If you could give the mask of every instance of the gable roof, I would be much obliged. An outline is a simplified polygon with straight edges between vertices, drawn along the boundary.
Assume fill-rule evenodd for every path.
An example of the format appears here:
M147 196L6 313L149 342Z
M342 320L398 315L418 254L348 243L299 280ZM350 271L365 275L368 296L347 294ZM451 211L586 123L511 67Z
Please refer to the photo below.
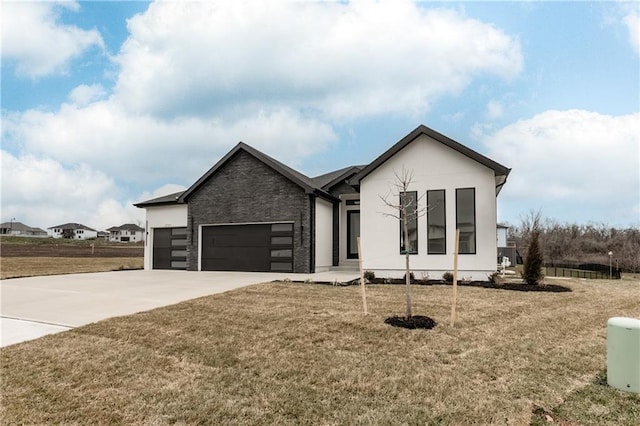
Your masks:
M420 125L414 130L374 160L351 179L348 181L352 186L359 187L361 180L371 173L401 150L412 142L421 135L425 135L464 155L473 160L493 170L496 177L496 195L497 195L511 170L504 166L444 135L424 125Z
M48 229L52 229L57 228L64 229L79 230L77 229L93 231L97 232L96 230L81 224L77 223L68 223L60 225L54 226L47 228Z
M314 180L274 159L252 147L242 142L240 142L189 188L180 195L178 202L183 203L204 183L239 152L242 151L247 153L263 163L292 182L299 186L308 194L314 194L333 201L334 197L316 184Z
M107 231L121 231L126 230L128 231L141 232L145 229L135 224L123 224L123 225L115 227L108 228Z
M25 232L38 233L42 233L46 234L46 231L36 227L32 227L24 224L20 222L12 221L14 222L5 222L0 224L0 229L10 229L13 231Z
M138 203L132 204L136 207L143 208L143 207L158 206L176 204L178 204L180 196L185 192L183 191L178 192L159 197L149 200Z
M349 166L344 168L331 172L313 178L314 182L320 187L327 191L337 184L345 181L357 173L366 166Z

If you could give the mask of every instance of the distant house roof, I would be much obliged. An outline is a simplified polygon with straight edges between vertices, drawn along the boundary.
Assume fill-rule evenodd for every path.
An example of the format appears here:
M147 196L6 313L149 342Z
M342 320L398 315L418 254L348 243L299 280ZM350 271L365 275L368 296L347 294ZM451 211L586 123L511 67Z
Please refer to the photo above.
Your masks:
M35 227L31 227L20 222L5 222L0 224L0 229L7 230L18 231L23 234L46 234L46 231L40 228Z
M62 229L81 230L86 230L98 232L96 230L81 224L77 223L68 223L60 225L54 226L47 228L48 229Z
M179 202L185 202L189 197L193 193L225 164L239 152L243 151L249 154L285 177L302 188L308 193L317 195L332 200L336 200L333 196L319 186L314 180L274 159L254 148L242 142L240 142L210 169L188 189L179 197Z
M493 170L496 177L496 195L498 194L506 179L511 170L504 166L444 135L421 124L414 130L382 154L371 163L365 167L348 182L357 188L360 184L360 181L371 173L401 150L412 142L421 135L425 135L439 142L481 164Z
M498 223L497 226L497 228L509 229L510 227L510 226L503 224Z
M108 228L107 231L125 231L143 232L144 230L145 229L135 224L123 224L125 225L120 225L122 226Z

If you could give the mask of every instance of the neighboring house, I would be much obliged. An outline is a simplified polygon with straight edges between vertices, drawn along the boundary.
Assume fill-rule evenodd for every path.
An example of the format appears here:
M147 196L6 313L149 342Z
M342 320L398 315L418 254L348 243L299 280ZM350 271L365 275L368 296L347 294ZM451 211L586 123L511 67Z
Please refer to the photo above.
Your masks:
M47 237L48 233L40 228L31 227L20 222L5 222L0 224L0 234L5 235L19 236L30 237Z
M498 245L497 260L500 265L504 256L508 257L511 265L522 264L522 259L518 253L515 241L508 239L508 232L509 226L501 224L497 224L497 247Z
M496 269L496 198L509 173L509 169L425 126L420 126L368 165L347 167L315 178L309 178L244 143L239 143L186 191L138 203L137 207L146 208L147 240L145 247L145 269L229 270L252 271L322 272L337 267L357 268L357 238L361 237L364 268L384 277L401 277L404 273L404 256L401 252L400 222L380 213L389 211L379 196L388 195L394 182L394 171L413 170L414 178L407 195L430 205L429 212L410 223L409 247L412 251L411 267L418 278L426 274L435 279L453 268L453 248L456 228L460 229L459 276L483 280Z
M500 247L507 247L507 235L509 227L505 225L501 224L497 224L497 246Z
M120 226L108 228L107 230L109 233L109 241L116 242L138 242L144 240L144 228L134 224L125 224Z
M97 237L97 231L84 225L76 223L67 223L65 224L59 225L48 228L48 232L49 236L56 238L77 239L82 240L93 239Z
M109 240L110 234L109 232L103 231L98 231L97 234L97 238L103 240Z

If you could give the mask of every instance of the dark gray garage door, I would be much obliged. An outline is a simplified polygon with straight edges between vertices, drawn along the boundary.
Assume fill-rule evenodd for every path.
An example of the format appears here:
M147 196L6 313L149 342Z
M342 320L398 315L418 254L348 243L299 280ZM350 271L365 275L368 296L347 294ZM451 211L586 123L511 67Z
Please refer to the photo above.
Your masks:
M153 234L153 269L186 269L187 263L186 261L187 229L183 227L181 228L155 228Z
M293 223L274 223L272 224L258 224L236 225L206 226L202 228L202 253L201 270L250 271L260 272L275 271L293 271Z

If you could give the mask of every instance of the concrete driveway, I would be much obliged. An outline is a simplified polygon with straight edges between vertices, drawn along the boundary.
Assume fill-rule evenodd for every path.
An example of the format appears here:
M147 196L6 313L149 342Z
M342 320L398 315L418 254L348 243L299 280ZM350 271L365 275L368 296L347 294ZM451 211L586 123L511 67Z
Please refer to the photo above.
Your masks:
M358 277L357 272L330 272L315 274L254 273L234 272L147 271L136 270L99 273L45 276L4 280L0 281L0 346L5 346L109 318L148 310L211 294L219 293L253 284L285 279L304 281L346 282Z

